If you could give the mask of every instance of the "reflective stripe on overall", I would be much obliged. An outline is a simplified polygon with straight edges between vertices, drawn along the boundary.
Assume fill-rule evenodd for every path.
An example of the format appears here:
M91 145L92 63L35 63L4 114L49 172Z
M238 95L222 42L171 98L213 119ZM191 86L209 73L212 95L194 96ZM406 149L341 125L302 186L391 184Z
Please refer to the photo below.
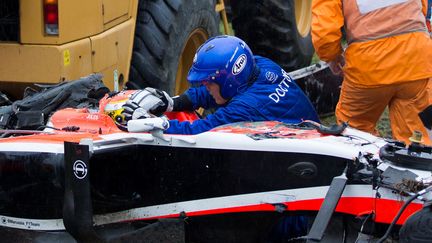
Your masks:
M422 4L421 0L343 0L343 9L345 20L345 26L348 43L372 40L413 32L427 32L427 28L425 24L425 17L422 13ZM393 16L398 16L397 18L393 18Z

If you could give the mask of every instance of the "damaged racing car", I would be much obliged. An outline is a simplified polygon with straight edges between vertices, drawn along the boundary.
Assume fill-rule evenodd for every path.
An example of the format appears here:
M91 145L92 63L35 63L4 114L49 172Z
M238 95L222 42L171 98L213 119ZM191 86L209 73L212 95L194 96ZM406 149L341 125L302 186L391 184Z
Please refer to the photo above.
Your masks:
M3 112L2 120L6 129L0 131L0 233L4 242L80 241L87 242L111 241L220 242L237 242L326 241L342 241L357 240L367 234L384 241L388 236L399 237L401 242L420 241L429 242L432 238L431 230L432 148L415 141L409 147L400 142L387 140L353 129L346 125L327 127L309 120L298 124L286 124L272 121L262 122L244 122L225 125L197 135L181 135L165 134L160 130L133 133L124 131L119 125L118 108L126 101L122 99L135 91L110 93L98 84L99 77L90 77L94 85L86 86L91 92L85 92L85 102L64 105L69 96L53 92L55 100L33 112L28 104L42 99L33 95L13 105L1 108L14 112ZM285 234L283 222L292 215L307 215L310 220L307 234L290 238ZM198 119L195 114L170 112L165 114L171 119L188 120ZM339 236L331 239L330 225L336 217L342 218L340 225L332 224Z

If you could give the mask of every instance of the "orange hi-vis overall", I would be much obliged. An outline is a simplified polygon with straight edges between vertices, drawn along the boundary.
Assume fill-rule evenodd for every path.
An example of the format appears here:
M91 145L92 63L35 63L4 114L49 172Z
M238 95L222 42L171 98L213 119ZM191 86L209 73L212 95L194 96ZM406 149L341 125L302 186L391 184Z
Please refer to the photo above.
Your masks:
M372 133L376 133L375 126L385 108L389 107L392 131L394 138L409 143L409 138L415 130L421 131L426 144L431 144L426 131L417 114L431 103L432 90L430 78L432 77L432 41L427 31L425 20L427 0L314 0L312 8L313 15L312 24L312 39L317 55L324 61L329 62L334 60L344 52L345 56L344 77L340 99L336 109L336 115L339 122L348 121L351 126ZM341 27L345 27L348 46L344 51L341 44L342 36Z

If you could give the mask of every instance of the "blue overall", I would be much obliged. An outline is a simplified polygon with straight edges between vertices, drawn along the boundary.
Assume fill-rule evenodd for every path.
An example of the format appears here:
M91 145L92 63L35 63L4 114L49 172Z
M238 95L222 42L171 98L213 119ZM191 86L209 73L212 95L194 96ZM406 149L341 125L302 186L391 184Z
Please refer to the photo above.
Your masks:
M197 120L192 123L175 120L170 120L170 126L166 133L175 134L196 134L204 132L221 125L244 121L278 121L292 124L307 120L319 121L317 113L309 100L303 92L281 67L269 59L258 56L254 56L256 64L260 71L258 76L252 84L245 84L239 88L237 95L232 98L228 103L223 106L218 106L204 86L187 89L186 94L192 103L194 109L201 107L206 109L211 108L218 108L214 114L209 115L204 119Z
M432 0L428 0L427 10L427 14L426 19L431 20L431 12L432 4Z

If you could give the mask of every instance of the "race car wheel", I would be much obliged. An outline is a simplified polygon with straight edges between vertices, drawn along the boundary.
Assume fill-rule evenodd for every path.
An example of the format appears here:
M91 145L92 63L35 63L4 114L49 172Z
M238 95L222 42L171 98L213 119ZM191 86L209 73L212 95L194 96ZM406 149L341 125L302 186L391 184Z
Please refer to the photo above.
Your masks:
M314 51L312 44L310 31L312 15L311 10L312 0L295 0L291 1L269 0L255 1L257 0L230 0L231 8L233 16L232 23L236 35L246 41L251 48L254 54L261 55L270 58L283 67L287 72L296 69L309 65L311 61Z
M189 69L192 64L193 57L198 47L210 37L218 34L218 16L215 10L215 0L139 0L134 42L129 79L126 85L129 89L137 89L149 86L161 89L170 93L171 95L180 93L188 87L186 77Z
M409 217L400 230L399 235L399 242L401 243L416 242L421 243L432 242L432 205L427 207L426 207Z

